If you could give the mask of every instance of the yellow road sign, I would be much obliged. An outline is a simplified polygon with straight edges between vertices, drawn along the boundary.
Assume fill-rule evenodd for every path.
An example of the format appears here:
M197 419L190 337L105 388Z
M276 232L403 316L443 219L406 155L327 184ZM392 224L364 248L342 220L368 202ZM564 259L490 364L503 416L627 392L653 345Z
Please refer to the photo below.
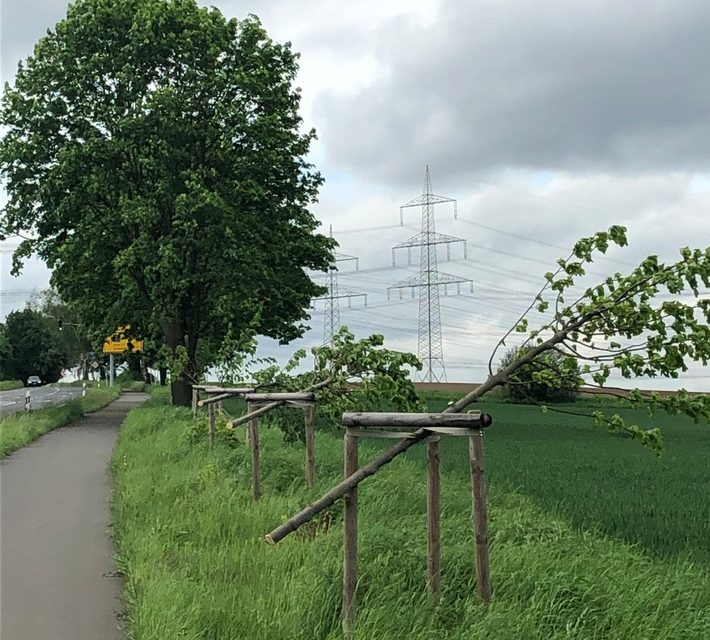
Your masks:
M125 334L130 328L130 324L123 327L119 327L115 333L107 337L103 346L103 353L121 354L127 351L136 352L142 352L144 349L144 340L128 339Z

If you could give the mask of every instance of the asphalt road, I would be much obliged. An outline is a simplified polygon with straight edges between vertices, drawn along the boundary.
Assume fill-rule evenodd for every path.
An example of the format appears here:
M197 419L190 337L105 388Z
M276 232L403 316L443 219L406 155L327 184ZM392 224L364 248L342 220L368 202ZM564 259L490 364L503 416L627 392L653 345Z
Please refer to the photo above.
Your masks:
M73 425L55 430L0 462L0 638L6 640L123 640L115 612L120 609L121 579L112 575L112 546L108 536L110 488L109 462L119 428L127 413L147 398L146 394L127 394L99 412L90 415Z
M31 396L31 405L32 409L42 408L51 405L61 404L73 398L78 397L81 393L81 387L62 386L58 387L42 386L29 388ZM5 416L25 409L25 397L27 388L13 390L0 392L0 416Z

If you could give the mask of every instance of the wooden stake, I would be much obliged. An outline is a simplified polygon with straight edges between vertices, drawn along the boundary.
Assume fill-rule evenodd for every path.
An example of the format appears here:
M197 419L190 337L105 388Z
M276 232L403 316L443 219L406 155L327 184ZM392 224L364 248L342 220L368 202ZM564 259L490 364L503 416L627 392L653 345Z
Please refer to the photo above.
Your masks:
M208 405L209 425L209 434L210 448L213 449L215 445L216 431L216 410L214 404Z
M259 418L257 417L249 421L249 437L252 454L252 478L253 496L255 501L259 501L261 496L260 483L260 455L259 432ZM250 403L247 403L247 411L250 412L251 407Z
M383 451L356 472L334 487L321 497L287 520L265 536L267 542L274 544L279 542L302 525L333 504L361 482L374 474L383 466L429 436L432 432L425 428L420 428L413 432L403 435L401 440L389 448ZM490 415L484 413L480 417L480 427L488 427L493 423ZM350 424L346 425L344 413L343 425L349 426L356 426L360 423L356 420ZM443 413L450 413L453 409L449 408ZM433 432L440 427L432 427Z
M430 435L426 430L422 429L401 440L390 448L384 451L313 503L306 507L265 536L267 542L274 544L278 543L305 523L346 495L364 479L373 475L377 470L414 445Z
M194 387L192 389L192 410L193 416L196 416L198 404L199 396L199 390Z
M228 422L226 428L231 430L233 428L271 411L275 408L283 405L286 401L277 401L262 406L257 409L251 410L247 409L247 413ZM247 403L248 408L251 403Z
M315 405L304 406L305 429L306 451L306 466L305 475L307 487L312 488L315 484L315 454L314 431L314 421Z
M344 552L343 575L343 606L342 610L343 624L343 629L346 640L354 639L357 607L356 591L357 581L357 540L358 534L357 511L358 491L357 487L353 487L344 497ZM346 433L344 445L344 473L346 478L352 475L358 468L358 439Z
M487 525L487 513L485 491L483 445L482 444L483 431L479 429L479 432L470 436L469 441L469 451L472 487L472 515L475 539L476 561L477 595L484 602L488 604L491 600L491 589L488 550Z
M431 438L428 442L427 491L427 572L429 586L434 604L438 605L440 601L440 584L441 580L440 567L440 467L439 444L438 439Z

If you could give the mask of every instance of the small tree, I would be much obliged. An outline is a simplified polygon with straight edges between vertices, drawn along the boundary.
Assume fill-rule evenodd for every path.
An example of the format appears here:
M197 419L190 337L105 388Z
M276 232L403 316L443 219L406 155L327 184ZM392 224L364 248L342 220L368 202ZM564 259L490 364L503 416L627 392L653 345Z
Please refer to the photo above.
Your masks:
M557 351L549 351L539 355L531 362L518 368L507 380L504 387L505 396L517 402L555 403L570 402L576 399L579 393L580 384L583 380L581 376L581 371L575 357L565 355ZM530 347L522 348L513 347L507 350L500 363L500 368L504 369L527 352Z
M588 287L569 302L566 298L578 279L586 275L586 266L594 261L595 254L604 254L612 243L621 247L627 244L626 228L612 225L609 230L578 240L568 258L558 260L558 269L545 274L545 283L513 327L500 339L489 360L489 377L484 383L449 407L452 412L461 411L491 390L509 382L521 368L535 361L540 369L535 375L535 380L553 388L563 388L579 376L571 369L555 370L539 357L554 352L563 355L562 363L581 362L581 372L586 384L597 387L601 395L626 397L635 408L646 407L652 416L659 408L675 414L682 413L696 420L710 421L710 395L691 396L682 388L672 394L644 393L637 388L624 393L604 388L613 371L626 379L640 376L676 378L694 361L707 365L710 358L710 299L701 297L699 286L710 287L710 247L703 249L680 248L680 261L665 265L654 255L649 256L627 275L617 272L596 285ZM599 425L606 425L612 432L623 432L660 452L661 436L659 428L645 429L637 425L629 425L620 414L596 411L590 414ZM492 367L496 352L513 332L527 335L517 357L494 374ZM528 316L534 310L542 314L552 311L551 318L530 330Z
M660 262L657 256L649 256L627 276L617 273L566 302L565 295L575 284L576 279L586 274L585 265L591 263L596 253L605 253L610 244L626 246L626 228L614 225L607 231L579 240L568 258L559 260L557 271L546 273L543 287L519 320L499 341L489 360L489 376L486 381L447 408L446 413L461 412L488 392L504 385L523 367L537 361L543 365L535 380L554 387L566 385L571 375L548 366L538 357L555 350L565 356L564 364L569 356L583 360L582 374L605 393L616 395L616 391L603 388L613 370L626 378L637 376L661 376L675 379L692 361L707 365L710 358L710 299L700 297L699 284L710 287L710 247L698 249L681 248L678 262L667 265ZM280 527L291 531L314 517L379 469L430 435L426 428L421 428L380 453L368 463ZM710 422L710 395L691 396L683 388L670 395L648 394L634 388L626 395L634 408L647 408L651 416L659 409L687 415L697 421ZM600 425L606 425L611 432L623 433L660 452L663 445L659 428L646 429L626 422L622 416L599 410L588 415ZM512 362L493 373L493 362L497 349L505 345L505 339L514 331L527 336ZM552 317L529 331L527 315L535 308L542 314L552 309Z
M283 368L272 364L251 374L247 372L248 366L239 355L232 366L232 381L254 382L259 389L286 391L316 389L319 413L331 424L339 427L341 414L346 411L412 411L423 410L425 405L418 396L410 377L411 369L421 370L421 362L412 354L384 348L384 336L375 334L359 340L345 327L341 327L329 345L313 348L314 366L311 370L295 373L307 355L305 349L298 350ZM291 411L277 409L268 414L268 420L282 429L288 441L302 436L302 419Z
M515 381L519 372L534 363L533 380L552 389L563 389L584 379L586 384L597 387L601 395L622 396L635 408L646 408L652 417L659 408L673 414L684 414L697 421L710 422L710 395L691 395L682 388L671 394L645 393L636 388L625 392L604 388L613 371L625 378L642 376L676 378L694 361L707 366L710 356L710 298L700 296L700 284L710 288L710 249L680 248L680 261L665 265L654 255L649 256L627 275L616 273L566 303L565 297L578 279L586 275L585 266L592 263L596 254L605 254L611 244L627 246L626 228L612 225L609 230L578 240L568 258L558 260L558 269L545 274L545 283L515 324L498 342L489 359L489 376L483 383L447 408L445 412L461 412L492 390ZM663 443L660 430L627 423L621 415L600 410L589 413L578 411L575 415L586 415L612 432L621 432L660 452ZM428 433L422 428L410 439L401 441L375 458L368 466L373 472L424 438ZM527 335L514 358L494 373L493 364L497 352L513 332ZM534 310L542 314L552 311L551 317L530 330L528 316ZM333 499L356 485L359 481L343 481L329 499ZM556 353L554 366L546 355Z

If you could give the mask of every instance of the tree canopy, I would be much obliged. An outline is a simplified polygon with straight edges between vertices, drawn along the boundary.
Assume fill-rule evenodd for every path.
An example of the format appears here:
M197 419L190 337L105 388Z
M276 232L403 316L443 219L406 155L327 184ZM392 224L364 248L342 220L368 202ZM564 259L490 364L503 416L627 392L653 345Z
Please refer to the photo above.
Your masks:
M69 6L66 18L37 43L33 54L18 69L14 86L5 88L1 119L6 131L0 147L0 166L9 198L3 226L6 232L24 232L26 237L13 257L16 271L33 251L53 269L52 282L64 300L74 304L97 339L130 322L136 333L165 345L181 375L173 385L173 402L189 403L188 383L198 375L198 345L213 354L227 337L234 345L257 332L286 342L304 333L309 300L322 292L305 271L327 269L333 242L314 231L319 225L307 207L315 201L322 178L305 159L315 132L301 130L300 91L293 86L298 58L288 44L273 43L255 17L228 20L215 8L199 8L194 0L78 0Z

